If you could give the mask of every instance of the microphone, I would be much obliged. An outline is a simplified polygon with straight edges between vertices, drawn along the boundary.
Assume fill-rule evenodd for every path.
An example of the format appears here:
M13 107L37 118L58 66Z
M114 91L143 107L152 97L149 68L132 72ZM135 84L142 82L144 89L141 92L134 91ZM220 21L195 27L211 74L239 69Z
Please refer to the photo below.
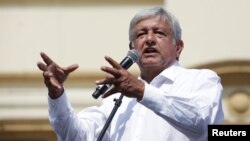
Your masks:
M134 49L130 50L129 50L126 57L120 62L120 64L123 68L127 70L133 63L137 62L139 58L139 54L138 51L137 51ZM96 100L100 95L101 95L105 93L109 88L110 87L112 86L108 84L103 84L105 85L101 85L97 87L95 91L92 95Z

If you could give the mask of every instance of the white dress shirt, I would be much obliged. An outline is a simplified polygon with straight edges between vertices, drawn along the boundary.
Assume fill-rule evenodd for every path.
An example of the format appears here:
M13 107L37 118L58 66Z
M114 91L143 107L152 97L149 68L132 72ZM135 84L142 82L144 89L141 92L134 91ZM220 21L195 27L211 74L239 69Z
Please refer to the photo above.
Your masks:
M176 63L164 71L152 80L150 84L145 82L145 89L143 99L139 103L136 99L124 97L122 103L104 136L103 141L207 141L207 128L208 124L219 124L224 119L221 101L222 91L222 86L220 82L220 78L213 71L205 69L188 69L182 68L176 61ZM76 114L68 101L65 93L57 99L53 100L49 98L49 117L51 124L55 130L60 141L96 141L114 105L113 99L115 97L119 98L120 94L113 95L103 100L101 106L88 108Z

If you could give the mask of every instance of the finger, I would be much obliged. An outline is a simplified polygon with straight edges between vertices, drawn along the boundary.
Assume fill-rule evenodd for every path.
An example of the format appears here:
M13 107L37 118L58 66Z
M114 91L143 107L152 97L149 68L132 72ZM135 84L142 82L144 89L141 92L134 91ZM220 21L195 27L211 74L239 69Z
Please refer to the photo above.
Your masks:
M62 88L61 87L61 86L57 80L58 79L53 78L55 77L50 77L50 82L52 85L54 87L58 89Z
M43 73L45 82L48 87L51 87L52 85L52 87L60 89L61 87L60 83L58 81L53 74L53 73L50 72L50 71L46 71Z
M48 55L47 55L43 52L40 53L40 54L42 58L47 65L49 65L53 63L53 60L48 57Z
M119 78L121 76L121 72L120 74L119 70L112 68L104 66L103 67L102 65L101 70L112 75L116 78Z
M37 64L38 68L42 71L47 71L47 66L43 63L42 62L38 62Z
M114 68L118 69L121 69L122 68L119 63L114 60L110 57L109 56L105 56L106 61L110 62L108 63L111 64Z
M53 75L52 73L48 71L44 71L43 73L44 81L47 87L51 87L52 85L50 80Z
M113 84L114 78L115 77L111 75L107 75L105 79L97 80L96 81L96 85L107 84Z
M117 91L113 86L113 84L110 89L111 90L109 90L101 96L103 97L101 98L105 98L115 93L117 93Z
M105 79L100 79L102 80L96 80L95 83L96 85L100 85L105 84Z
M78 64L74 64L69 66L65 68L63 68L64 71L66 71L64 72L68 74L76 70L79 66Z
M44 71L43 75L45 79L47 79L53 76L53 73L49 71Z
M110 84L113 84L115 82L113 80L109 79L103 79L101 80L97 80L95 81L96 85Z

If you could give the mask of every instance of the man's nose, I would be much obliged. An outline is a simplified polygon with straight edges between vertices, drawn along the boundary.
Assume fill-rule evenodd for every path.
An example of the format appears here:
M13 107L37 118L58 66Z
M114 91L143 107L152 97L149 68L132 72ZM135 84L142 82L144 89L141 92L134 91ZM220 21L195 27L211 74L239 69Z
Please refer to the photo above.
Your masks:
M146 38L146 44L149 46L155 45L156 43L156 39L154 33L150 32L149 32Z

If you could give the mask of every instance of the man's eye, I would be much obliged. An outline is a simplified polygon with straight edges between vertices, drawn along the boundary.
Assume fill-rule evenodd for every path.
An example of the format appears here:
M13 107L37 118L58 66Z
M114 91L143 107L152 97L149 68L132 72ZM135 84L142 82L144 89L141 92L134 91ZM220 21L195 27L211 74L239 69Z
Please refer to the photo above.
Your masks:
M156 33L161 35L165 35L165 33L160 31L157 31Z
M138 32L137 37L140 37L144 35L146 33L139 33Z

